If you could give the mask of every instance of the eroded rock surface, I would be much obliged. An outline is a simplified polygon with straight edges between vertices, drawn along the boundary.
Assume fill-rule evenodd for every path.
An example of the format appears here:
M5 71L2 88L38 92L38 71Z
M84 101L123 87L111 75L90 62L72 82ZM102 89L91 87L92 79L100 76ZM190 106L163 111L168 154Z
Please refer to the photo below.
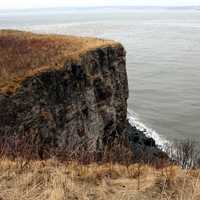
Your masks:
M72 149L70 150L85 149L94 151L103 149L103 144L112 142L113 137L117 134L122 134L126 127L127 117L127 109L128 87L126 70L125 65L125 50L120 44L110 41L97 40L86 38L81 39L73 37L73 42L69 37L47 36L21 32L4 31L0 33L0 51L2 55L6 55L6 51L14 54L10 54L6 57L0 59L1 69L0 88L0 135L8 135L19 134L27 136L38 149L42 149L46 147L55 148L61 150ZM57 55L52 54L54 45L58 45L61 49ZM82 44L80 50L74 47L78 42ZM10 49L9 43L16 42L17 38L17 44ZM10 71L11 75L7 77L5 71ZM51 56L47 59L41 54L45 52L46 57ZM41 50L39 45L41 41L43 45ZM7 66L2 64L7 62ZM12 65L12 70L8 69ZM26 46L32 44L33 48L30 46ZM55 62L54 63L52 57L54 57ZM40 53L38 55L37 48ZM12 58L16 59L13 62ZM29 64L34 62L34 65Z

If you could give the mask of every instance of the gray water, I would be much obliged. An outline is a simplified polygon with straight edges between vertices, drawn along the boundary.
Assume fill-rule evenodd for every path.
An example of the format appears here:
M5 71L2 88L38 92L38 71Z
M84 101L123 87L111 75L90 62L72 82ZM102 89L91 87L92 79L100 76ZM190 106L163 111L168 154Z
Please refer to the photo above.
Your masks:
M132 10L114 9L100 10L73 10L69 11L61 10L38 12L35 11L10 13L0 13L0 28L11 28L46 33L57 33L87 36L92 36L111 39L119 41L123 44L127 51L127 70L128 74L130 95L128 103L129 109L133 110L142 122L169 140L188 138L188 137L200 141L200 11L190 10L185 11L181 10Z

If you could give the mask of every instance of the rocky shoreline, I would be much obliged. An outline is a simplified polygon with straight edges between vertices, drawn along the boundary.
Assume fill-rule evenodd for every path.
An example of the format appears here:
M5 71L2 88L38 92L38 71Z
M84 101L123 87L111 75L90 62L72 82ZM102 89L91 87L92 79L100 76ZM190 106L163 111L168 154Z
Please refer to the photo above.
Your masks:
M16 135L19 141L26 137L25 143L29 144L42 158L46 156L46 153L61 152L65 153L74 152L104 152L107 146L111 147L117 136L121 141L126 137L128 145L131 149L136 160L143 160L151 162L156 158L160 158L164 157L162 153L157 147L154 140L145 136L143 132L138 130L127 122L127 111L128 85L126 67L126 53L122 45L116 42L90 38L80 38L69 36L47 35L40 35L24 32L6 30L8 31L0 31L0 52L3 56L0 59L0 116L1 120L0 125L0 137Z
M130 144L132 151L133 151L134 159L136 162L140 162L140 161L151 164L159 163L162 160L168 160L168 155L164 152L156 145L156 141L152 138L151 137L147 137L143 131L139 130L128 123L127 128L127 134L128 140Z

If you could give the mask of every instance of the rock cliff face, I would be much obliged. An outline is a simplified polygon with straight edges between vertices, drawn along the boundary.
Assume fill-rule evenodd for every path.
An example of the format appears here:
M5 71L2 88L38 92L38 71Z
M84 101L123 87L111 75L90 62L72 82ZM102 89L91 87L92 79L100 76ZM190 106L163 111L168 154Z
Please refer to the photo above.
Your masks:
M127 123L127 109L128 87L126 69L125 49L119 44L114 42L88 38L80 38L63 36L39 35L29 33L12 31L0 31L0 52L1 56L0 63L0 135L12 135L19 134L24 136L28 136L29 140L33 142L39 150L45 147L57 148L60 150L72 149L70 150L85 149L92 151L101 150L105 144L111 143L115 135L122 134L126 127Z

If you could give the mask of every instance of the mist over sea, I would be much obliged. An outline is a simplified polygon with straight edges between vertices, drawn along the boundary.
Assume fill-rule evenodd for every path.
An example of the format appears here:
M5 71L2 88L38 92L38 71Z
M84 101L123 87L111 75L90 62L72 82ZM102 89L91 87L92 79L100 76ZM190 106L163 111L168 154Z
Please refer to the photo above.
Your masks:
M116 40L122 43L127 51L127 69L130 91L128 105L129 109L136 113L137 118L148 127L155 131L168 140L191 138L200 141L200 11L193 9L175 9L171 10L163 9L119 9L121 8L95 9L69 9L33 10L17 12L0 12L0 27L5 29L10 28L45 33L52 33L67 34L98 37Z

